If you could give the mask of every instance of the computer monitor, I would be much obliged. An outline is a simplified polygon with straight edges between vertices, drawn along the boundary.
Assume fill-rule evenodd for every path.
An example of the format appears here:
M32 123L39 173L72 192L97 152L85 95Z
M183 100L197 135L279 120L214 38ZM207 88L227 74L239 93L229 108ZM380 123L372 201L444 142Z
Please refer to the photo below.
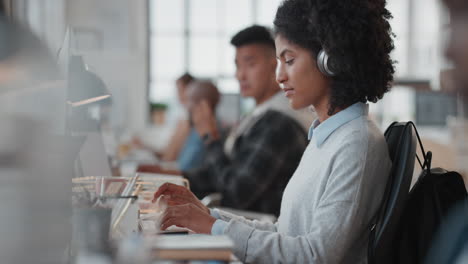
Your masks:
M57 62L59 66L61 73L64 78L64 79L68 79L69 65L70 57L72 52L71 51L71 45L73 37L73 35L69 27L66 31L65 34L64 39L61 45L61 46L57 52Z
M79 153L79 162L80 172L76 176L80 177L85 176L112 176L112 173L108 157L106 153L105 147L103 141L102 134L99 132L90 132L85 134L86 138L83 144Z
M456 96L451 94L435 91L416 91L415 101L415 107L416 123L420 126L438 126L443 127L447 125L447 116L457 116L457 101Z
M224 93L221 95L221 99L219 104L217 108L217 115L224 124L228 124L231 125L235 124L239 121L241 113L240 112L240 106L241 102L240 95L237 93Z

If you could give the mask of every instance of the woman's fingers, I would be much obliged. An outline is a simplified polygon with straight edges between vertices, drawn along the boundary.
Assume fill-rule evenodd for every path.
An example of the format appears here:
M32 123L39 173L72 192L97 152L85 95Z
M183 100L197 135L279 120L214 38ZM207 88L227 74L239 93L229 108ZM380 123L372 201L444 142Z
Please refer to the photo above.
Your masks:
M175 195L166 195L168 196L163 196L162 199L169 205L179 205L186 204L191 202L191 200L186 198L185 196Z
M164 230L173 225L184 227L181 222L185 219L184 216L184 211L188 210L186 205L181 205L179 206L172 206L167 208L164 213L161 222L161 229Z
M202 204L200 200L189 190L186 187L172 184L170 183L164 183L158 190L154 195L153 203L157 201L160 197L166 204L170 206L174 206L186 204L191 204L208 214L210 212L208 208Z
M161 224L160 229L164 231L165 230L169 227L174 225L179 226L174 222L174 218L168 218L170 219L166 219L166 221L165 221Z
M183 204L185 205L172 206L166 209L166 210L161 221L161 229L164 230L173 225L190 229L197 233L211 233L212 224L217 220L199 208L192 204Z
M159 188L154 195L153 202L153 203L162 195L182 194L189 192L187 188L183 186L176 185L171 183L166 183L159 187Z
M166 182L165 184L164 184L158 188L159 189L155 192L154 197L152 202L154 203L159 197L165 193L168 188L168 186Z
M202 204L200 200L190 193L192 195L181 195L177 194L167 195L162 196L162 199L167 205L172 206L182 205L187 204L191 204L197 207L206 213L210 214L210 212L208 208Z

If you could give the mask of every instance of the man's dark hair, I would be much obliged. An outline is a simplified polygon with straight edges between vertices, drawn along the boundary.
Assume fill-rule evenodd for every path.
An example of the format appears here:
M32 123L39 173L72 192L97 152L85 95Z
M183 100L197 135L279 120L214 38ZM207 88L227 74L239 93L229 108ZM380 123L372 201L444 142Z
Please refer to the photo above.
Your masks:
M378 101L390 89L393 79L394 69L393 62L390 57L390 53L394 48L391 28L388 21L392 16L386 8L386 0L285 0L278 8L274 22L275 35L280 35L295 44L310 51L315 59L320 50L324 49L330 57L329 66L336 75L331 78L331 98L329 108L329 115L333 114L337 108L345 108L357 102Z
M189 73L187 72L185 73L177 79L177 81L182 83L186 85L187 85L196 79Z
M270 31L265 27L257 25L254 25L249 27L242 30L232 37L230 43L237 48L245 45L254 44L264 44L271 47L275 50L275 43L272 35Z

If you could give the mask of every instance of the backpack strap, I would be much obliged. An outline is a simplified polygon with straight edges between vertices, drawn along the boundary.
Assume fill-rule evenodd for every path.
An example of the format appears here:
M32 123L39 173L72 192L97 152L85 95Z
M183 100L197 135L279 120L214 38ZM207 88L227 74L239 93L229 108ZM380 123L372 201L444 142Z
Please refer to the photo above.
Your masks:
M420 165L422 170L426 169L428 174L430 172L432 159L432 153L433 152L429 151L426 153L420 137L416 127L414 123L411 121L409 121L408 124L411 124L413 127L415 131L416 136L421 150L422 156L423 154L424 163L421 163L421 161L418 155L416 153L416 157Z

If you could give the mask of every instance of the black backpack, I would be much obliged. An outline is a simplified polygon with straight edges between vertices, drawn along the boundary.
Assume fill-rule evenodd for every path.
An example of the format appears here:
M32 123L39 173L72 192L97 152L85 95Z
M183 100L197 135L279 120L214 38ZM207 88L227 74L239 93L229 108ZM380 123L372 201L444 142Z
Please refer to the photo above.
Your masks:
M397 228L393 245L394 258L393 263L397 263L404 264L409 263L414 264L423 263L430 248L435 234L453 206L466 199L467 195L463 179L459 173L452 171L447 171L441 168L431 168L432 153L429 151L426 153L416 130L416 133L423 156L423 164L417 155L418 161L423 171L421 173L417 181L411 190L407 200Z
M466 200L459 204L453 209L451 211L438 231L434 238L434 242L426 257L426 264L444 264L463 263L460 261L465 261L464 263L468 263L468 244L468 200Z

